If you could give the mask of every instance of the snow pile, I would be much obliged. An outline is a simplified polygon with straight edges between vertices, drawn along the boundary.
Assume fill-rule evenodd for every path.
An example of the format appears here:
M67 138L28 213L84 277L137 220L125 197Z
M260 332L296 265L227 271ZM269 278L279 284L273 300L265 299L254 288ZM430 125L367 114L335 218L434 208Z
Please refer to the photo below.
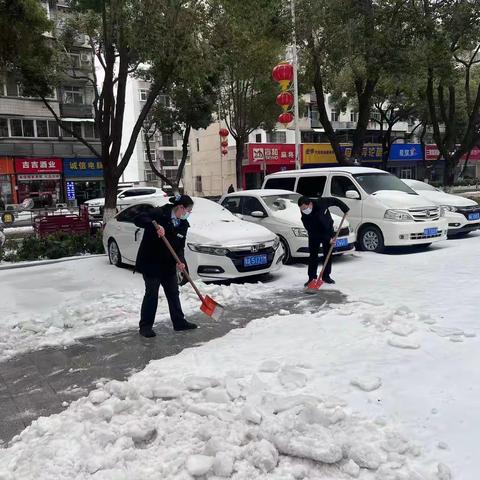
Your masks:
M61 414L39 419L12 441L8 448L0 450L0 478L35 479L82 479L145 478L179 479L183 480L232 478L237 480L274 479L289 480L327 478L331 480L358 478L381 480L437 480L449 470L411 436L406 435L402 424L393 423L361 406L363 402L377 399L393 380L389 372L374 375L389 351L407 361L407 352L389 347L382 331L371 331L359 322L358 312L367 305L356 302L345 310L333 308L307 315L278 315L252 322L246 328L232 331L224 337L197 348L187 349L177 356L155 361L125 382L110 381L76 402ZM358 361L368 344L370 350L363 363ZM395 314L383 308L384 318ZM439 437L431 450L438 452Z
M13 474L15 478L62 479L91 478L95 479L120 478L128 472L135 478L190 479L200 477L210 479L216 478L249 479L276 478L288 480L318 478L314 475L327 475L323 478L434 479L430 467L424 467L419 446L382 422L363 418L346 406L346 402L317 395L273 391L272 386L282 382L280 373L268 373L262 380L256 373L246 376L239 374L216 378L189 376L179 379L158 373L154 376L136 375L127 382L111 381L75 403L64 413L36 421L14 441L10 448L0 451L0 479Z

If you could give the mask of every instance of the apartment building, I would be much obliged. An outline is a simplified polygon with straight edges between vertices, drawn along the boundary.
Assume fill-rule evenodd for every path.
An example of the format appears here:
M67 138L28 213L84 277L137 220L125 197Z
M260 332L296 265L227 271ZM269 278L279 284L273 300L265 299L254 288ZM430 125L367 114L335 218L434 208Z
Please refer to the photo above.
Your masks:
M22 86L11 72L0 72L0 197L3 204L19 203L28 197L33 198L37 206L53 206L57 203L68 201L73 204L79 204L88 199L104 195L102 164L88 149L70 134L59 127L53 116L40 99L28 97L23 94ZM88 80L73 77L92 75L93 56L85 36L80 34L69 54L73 70L67 72L61 86L55 89L49 102L56 113L72 130L79 133L90 142L99 147L98 138L94 126L92 106L93 92ZM69 8L66 1L50 1L41 1L48 16L55 24L55 30L52 35L61 27Z

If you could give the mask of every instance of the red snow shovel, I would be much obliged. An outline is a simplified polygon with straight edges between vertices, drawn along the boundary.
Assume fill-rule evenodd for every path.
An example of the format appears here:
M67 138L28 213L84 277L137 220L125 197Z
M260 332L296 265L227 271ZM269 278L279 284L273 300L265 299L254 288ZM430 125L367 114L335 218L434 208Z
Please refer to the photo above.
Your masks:
M223 306L207 295L203 296L194 282L187 271L183 270L182 272L190 283L198 296L201 302L200 310L205 314L210 317L216 320L220 320L223 315L225 310ZM161 238L172 255L177 263L183 263L179 258L166 237L162 236ZM157 228L159 226L157 222L153 221L153 225Z
M347 215L345 212L342 218L338 229L334 237L331 242L330 248L327 255L326 259L324 259L323 265L320 274L317 279L313 279L307 286L307 290L312 291L319 290L324 283L323 278L324 271L332 254L334 248L338 237L343 225Z

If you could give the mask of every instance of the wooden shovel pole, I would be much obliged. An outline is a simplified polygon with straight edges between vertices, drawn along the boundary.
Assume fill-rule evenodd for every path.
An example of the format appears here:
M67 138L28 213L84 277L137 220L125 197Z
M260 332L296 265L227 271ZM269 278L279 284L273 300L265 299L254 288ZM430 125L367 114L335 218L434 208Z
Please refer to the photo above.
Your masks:
M343 214L339 227L334 237L331 241L330 249L329 250L326 258L322 266L322 269L318 278L323 281L323 274L327 264L331 256L336 243L338 237L342 228L344 221L346 220L347 212Z

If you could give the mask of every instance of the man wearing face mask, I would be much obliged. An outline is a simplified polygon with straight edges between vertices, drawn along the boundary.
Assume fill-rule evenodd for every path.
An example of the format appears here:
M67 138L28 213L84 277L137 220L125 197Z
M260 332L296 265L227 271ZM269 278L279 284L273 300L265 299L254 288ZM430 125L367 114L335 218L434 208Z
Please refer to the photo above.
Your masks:
M187 220L193 208L193 199L187 195L178 195L170 199L170 204L155 208L147 213L139 214L134 221L136 226L144 229L142 241L138 251L135 270L143 274L145 285L145 293L141 308L141 316L139 326L139 334L148 338L157 336L152 328L154 323L158 302L159 287L162 285L168 303L171 320L175 331L188 330L197 328L196 324L186 321L180 302L176 270L182 271L186 268L184 263L176 264L175 260L162 239L165 236L179 257L183 260L187 231L190 225Z
M313 201L308 196L301 196L298 201L298 205L300 208L302 222L308 233L309 260L308 271L308 281L304 284L305 288L312 280L317 278L318 261L318 256L321 243L323 254L323 258L326 258L335 234L333 226L333 220L328 207L336 206L341 209L343 213L347 213L349 209L347 205L339 199L331 197L320 198ZM323 274L323 280L325 283L334 284L334 280L330 277L331 271L332 256L330 257Z

